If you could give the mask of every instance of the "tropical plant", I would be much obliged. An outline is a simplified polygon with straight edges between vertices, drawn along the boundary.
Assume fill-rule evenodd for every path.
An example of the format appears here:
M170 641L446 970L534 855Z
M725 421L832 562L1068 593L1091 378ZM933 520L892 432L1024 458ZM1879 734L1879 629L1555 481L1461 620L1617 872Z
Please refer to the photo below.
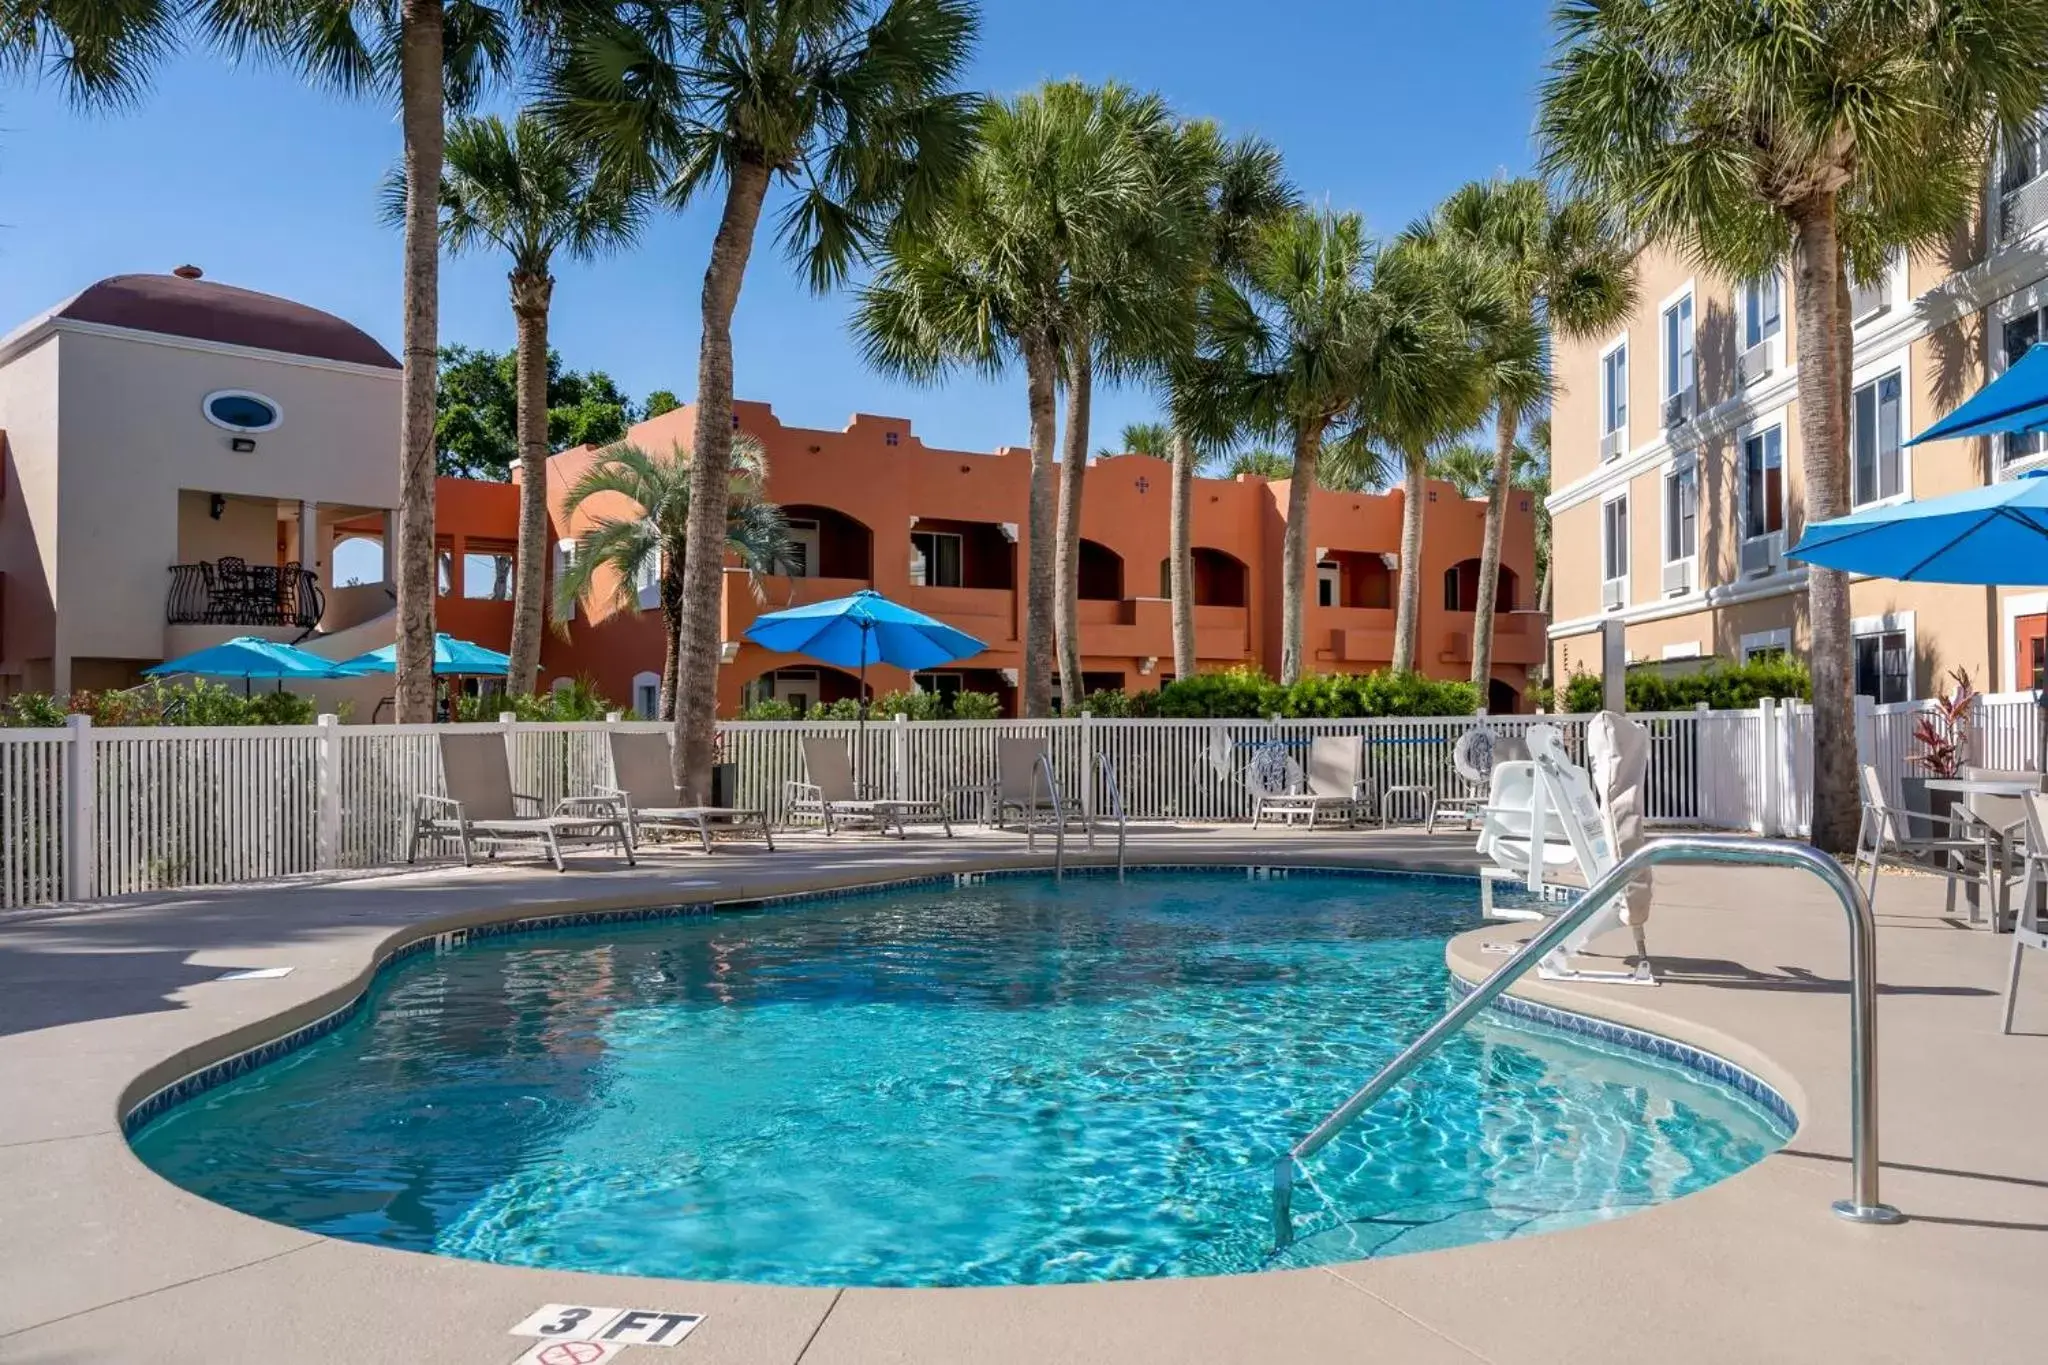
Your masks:
M1848 282L1878 278L1893 250L1938 244L1972 213L1994 135L2019 131L2048 98L2048 7L2035 0L1580 0L1563 0L1557 9L1558 49L1542 91L1539 120L1545 163L1638 235L1672 243L1732 279L1756 279L1790 256L1798 353L1796 362L1805 516L1810 523L1849 511L1847 440L1851 371ZM1843 852L1853 845L1858 823L1851 625L1847 574L1814 567L1807 578L1814 707L1814 843Z
M79 103L104 107L138 101L156 65L193 32L237 57L247 53L273 58L342 93L397 100L404 146L402 174L405 185L400 490L396 559L398 637L395 715L404 724L434 719L435 553L434 506L439 207L445 111L469 105L491 79L509 73L522 42L554 40L591 7L580 0L124 0L19 0L0 23L0 66L48 68Z
M1170 425L1160 422L1127 423L1121 430L1118 448L1101 447L1097 452L1098 458L1108 458L1122 454L1138 454L1160 459L1171 459L1172 435Z
M965 366L994 376L1019 360L1025 373L1032 456L1027 538L1026 611L1021 696L1025 716L1049 715L1058 593L1055 468L1057 388L1069 375L1076 327L1093 317L1094 278L1113 238L1147 208L1152 176L1139 141L1098 113L1096 95L1083 86L1056 83L1032 94L987 102L979 118L981 136L970 164L950 195L928 219L892 233L876 276L862 291L854 324L867 361L884 371L927 382ZM1085 435L1076 460L1085 464Z
M643 584L654 584L664 627L664 658L660 695L661 719L676 719L685 612L683 567L696 522L690 514L696 488L690 452L679 445L662 457L629 443L609 447L567 490L564 517L588 510L593 520L578 538L556 588L558 622L567 622L578 599L603 600L619 611L639 611ZM721 559L732 553L753 577L757 594L759 575L778 571L790 557L787 530L780 508L765 500L766 462L758 444L742 436L732 442L733 462L715 503L721 511L718 544ZM584 505L602 497L614 510Z
M1484 492L1488 501L1472 638L1472 681L1484 691L1491 679L1495 608L1508 492L1514 484L1523 416L1549 401L1553 386L1547 358L1552 336L1582 340L1625 321L1637 302L1633 251L1611 215L1587 200L1557 200L1544 182L1531 178L1472 181L1451 194L1412 235L1419 241L1453 244L1477 253L1493 276L1501 307L1480 340L1494 412L1495 442Z
M551 447L549 316L554 284L551 265L558 254L583 261L624 246L635 239L645 215L646 195L624 177L600 175L594 153L527 110L508 125L496 115L458 118L447 128L440 194L442 241L455 254L489 248L508 256L510 302L516 325L516 440L521 481L508 688L513 696L533 693L538 676L548 521L546 463ZM407 189L403 177L395 173L386 182L386 218L404 221Z
M1221 474L1223 478L1258 477L1273 481L1285 480L1291 476L1292 464L1287 456L1269 447L1260 446L1242 449L1227 456L1222 465Z
M815 290L837 285L900 218L916 219L941 198L972 149L975 99L954 90L979 28L972 0L675 0L629 5L575 30L548 62L544 108L562 127L601 146L609 172L654 185L676 206L723 188L720 215L703 281L692 473L694 517L683 581L681 700L676 707L676 777L691 800L707 799L714 760L724 508L734 438L732 320L768 193L778 182L791 188L778 236Z
M1950 671L1953 684L1949 690L1935 699L1931 713L1924 713L1917 718L1913 738L1922 748L1908 760L1925 768L1936 778L1957 777L1968 760L1973 715L1978 698L1967 671L1959 667Z

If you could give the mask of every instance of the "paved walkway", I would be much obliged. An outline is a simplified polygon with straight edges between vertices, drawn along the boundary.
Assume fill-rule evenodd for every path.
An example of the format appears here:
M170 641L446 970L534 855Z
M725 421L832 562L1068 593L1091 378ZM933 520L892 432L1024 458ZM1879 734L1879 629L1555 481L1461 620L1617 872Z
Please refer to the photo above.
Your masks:
M117 1126L125 1107L181 1073L320 1014L354 995L381 947L436 927L557 909L731 898L1027 861L1020 837L796 840L781 854L662 855L637 870L594 856L562 875L529 866L446 869L330 884L200 894L0 921L0 1180L7 1195L0 1251L0 1362L438 1362L507 1365L529 1344L506 1330L545 1302L646 1307L709 1315L681 1349L630 1348L623 1358L686 1365L851 1365L868 1362L1507 1361L2040 1360L2038 1270L2048 1239L2048 972L2037 967L2014 1038L1995 1032L2007 943L1941 920L1936 882L1886 878L1880 937L1886 1198L1913 1217L1903 1228L1851 1227L1826 1211L1847 1190L1844 950L1838 912L1817 886L1781 872L1662 870L1651 946L1673 982L1660 990L1530 985L1526 993L1700 1042L1772 1078L1805 1119L1788 1150L1699 1195L1625 1219L1547 1236L1314 1270L1212 1279L1041 1288L841 1291L629 1279L490 1266L346 1244L244 1217L169 1186L134 1160ZM1471 861L1464 836L1279 833L1235 828L1135 833L1135 861L1344 862L1456 868ZM225 969L292 965L284 979L219 983ZM1468 936L1452 944L1454 970L1490 970Z

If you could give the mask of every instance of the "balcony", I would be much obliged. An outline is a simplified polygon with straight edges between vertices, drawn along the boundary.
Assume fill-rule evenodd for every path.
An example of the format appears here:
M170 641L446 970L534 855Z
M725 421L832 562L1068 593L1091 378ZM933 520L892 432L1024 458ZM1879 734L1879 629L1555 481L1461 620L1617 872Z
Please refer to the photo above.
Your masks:
M250 564L239 558L227 557L216 560L171 566L172 582L165 611L168 625L218 625L311 630L321 621L326 602L315 575L296 562L280 565Z
M1385 666L1393 660L1396 614L1395 608L1359 607L1331 608L1310 606L1310 635L1313 639L1328 631L1330 660L1341 663Z
M1547 653L1547 620L1541 611L1511 611L1495 613L1492 662L1503 665L1533 665L1543 662ZM1439 654L1439 661L1448 664L1470 664L1473 656L1473 614L1468 612L1445 613L1454 626L1445 636L1445 646Z
M1016 594L1009 588L954 587L914 585L905 590L902 604L940 620L992 646L1014 643L1017 638Z
M721 639L729 642L741 640L744 632L759 615L793 606L804 605L850 595L871 586L869 580L856 578L797 577L763 574L757 581L743 569L729 567L725 570L721 608Z

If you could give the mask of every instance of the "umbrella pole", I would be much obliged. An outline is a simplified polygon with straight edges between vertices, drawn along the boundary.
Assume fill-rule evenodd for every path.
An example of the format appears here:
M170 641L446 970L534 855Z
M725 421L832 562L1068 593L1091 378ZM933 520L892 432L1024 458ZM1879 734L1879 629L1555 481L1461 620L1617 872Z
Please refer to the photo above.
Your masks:
M861 652L858 684L860 692L855 760L856 795L860 796L864 790L865 740L865 726L868 710L868 692L866 676L869 629L864 623L861 632Z

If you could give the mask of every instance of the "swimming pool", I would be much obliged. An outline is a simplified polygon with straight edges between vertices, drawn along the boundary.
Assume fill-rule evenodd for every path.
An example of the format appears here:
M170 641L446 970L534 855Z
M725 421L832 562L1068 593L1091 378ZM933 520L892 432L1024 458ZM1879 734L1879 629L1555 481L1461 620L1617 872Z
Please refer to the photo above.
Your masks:
M1239 871L1072 878L1004 877L969 886L902 889L712 915L491 937L391 966L349 1022L302 1048L166 1110L133 1136L140 1157L176 1183L241 1211L339 1238L495 1262L620 1273L804 1285L950 1285L1047 1283L1245 1272L1269 1267L1271 1162L1446 1006L1445 939L1478 922L1470 879L1306 873L1256 880ZM1385 1255L1566 1227L1688 1194L1752 1164L1785 1140L1783 1120L1747 1096L1679 1066L1544 1026L1490 1016L1451 1043L1306 1168L1287 1265Z

